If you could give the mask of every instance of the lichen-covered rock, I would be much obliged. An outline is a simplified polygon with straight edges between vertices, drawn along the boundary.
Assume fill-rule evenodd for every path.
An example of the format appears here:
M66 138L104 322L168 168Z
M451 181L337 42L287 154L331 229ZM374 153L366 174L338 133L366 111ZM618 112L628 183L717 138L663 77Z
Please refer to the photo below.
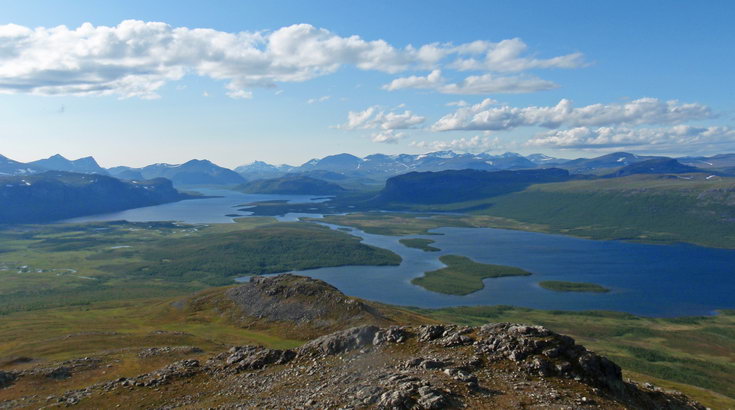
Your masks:
M314 354L331 355L337 354L367 346L372 345L379 328L375 326L362 326L320 337L306 344L299 349L299 354L304 355Z
M209 368L227 369L231 371L237 372L260 369L272 364L278 365L287 363L293 359L296 355L295 351L289 350L270 349L256 346L241 346L231 348L228 352L218 355L207 363Z
M554 333L540 326L527 326L504 323L482 326L477 333L482 337L478 340L477 351L493 357L500 357L521 363L523 368L532 373L542 376L556 376L580 378L595 386L616 389L620 388L622 384L622 373L620 367L606 358L589 351L582 346L576 345L572 338Z

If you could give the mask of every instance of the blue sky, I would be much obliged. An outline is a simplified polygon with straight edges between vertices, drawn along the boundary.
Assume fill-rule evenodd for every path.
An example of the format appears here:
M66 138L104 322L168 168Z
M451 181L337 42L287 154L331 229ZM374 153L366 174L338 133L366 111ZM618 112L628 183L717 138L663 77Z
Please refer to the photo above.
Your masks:
M542 153L564 157L591 156L618 150L673 155L735 152L735 109L732 99L735 33L732 23L735 3L728 1L689 2L681 1L557 1L399 1L239 1L235 2L151 1L100 2L2 1L0 7L0 154L25 162L58 153L71 158L94 155L103 166L178 163L193 158L206 158L230 167L257 160L279 163L301 163L315 157L344 152L355 154L421 152L436 150Z

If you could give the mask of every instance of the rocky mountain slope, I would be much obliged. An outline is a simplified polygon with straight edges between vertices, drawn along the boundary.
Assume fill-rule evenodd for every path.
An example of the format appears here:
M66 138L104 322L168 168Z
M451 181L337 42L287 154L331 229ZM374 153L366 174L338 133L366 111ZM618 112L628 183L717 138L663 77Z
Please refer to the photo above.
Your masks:
M392 409L505 408L704 409L680 393L666 392L651 385L640 385L622 378L620 366L575 343L573 339L537 326L496 323L477 327L446 325L362 325L325 334L293 349L273 349L257 346L222 347L221 352L204 352L193 346L171 346L140 349L137 353L140 362L158 365L158 369L123 376L106 357L109 353L56 363L4 365L0 377L0 408L66 407L74 405L80 408L371 408ZM240 306L238 314L260 321L276 321L312 323L353 304L334 324L349 325L356 318L383 320L367 307L319 281L290 275L261 279L226 291L228 298ZM39 394L47 384L66 386L52 394Z

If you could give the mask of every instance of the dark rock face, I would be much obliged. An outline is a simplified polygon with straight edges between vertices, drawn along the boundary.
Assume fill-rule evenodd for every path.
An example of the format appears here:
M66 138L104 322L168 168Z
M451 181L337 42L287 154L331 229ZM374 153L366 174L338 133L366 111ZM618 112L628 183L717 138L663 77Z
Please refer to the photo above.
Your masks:
M13 372L0 371L0 389L7 387L13 384L17 377L17 373Z

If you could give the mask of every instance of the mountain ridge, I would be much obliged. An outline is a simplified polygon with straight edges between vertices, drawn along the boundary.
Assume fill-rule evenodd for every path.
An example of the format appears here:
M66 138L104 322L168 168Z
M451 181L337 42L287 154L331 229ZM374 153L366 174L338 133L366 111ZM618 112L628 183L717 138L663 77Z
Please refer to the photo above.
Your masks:
M3 205L0 209L0 223L29 223L46 222L93 214L119 211L127 209L178 201L192 197L174 189L171 181L161 178L152 180L127 182L106 175L72 173L60 171L48 171L48 172L24 176L0 176L0 201Z

